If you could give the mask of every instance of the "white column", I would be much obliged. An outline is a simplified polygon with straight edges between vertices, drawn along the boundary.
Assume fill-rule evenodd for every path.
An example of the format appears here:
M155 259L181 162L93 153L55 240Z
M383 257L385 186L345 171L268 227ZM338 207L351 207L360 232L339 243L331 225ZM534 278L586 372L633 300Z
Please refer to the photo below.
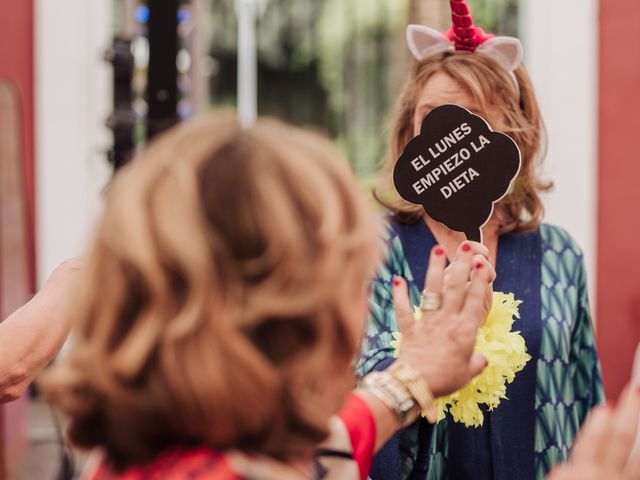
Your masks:
M555 191L545 197L545 205L547 209L546 221L566 228L580 244L584 251L588 269L592 303L595 299L594 290L596 275L597 207L597 94L598 52L598 0L520 0L521 35L525 51L525 64L531 74L546 125L549 139L549 150L543 169L545 176L555 181Z
M111 69L102 59L102 54L111 42L112 0L36 0L35 5L36 25L35 29L36 111L36 184L38 279L40 285L56 265L64 259L83 252L100 207L102 190L109 175L109 170L104 153L111 140L104 123L111 109Z
M256 45L257 0L236 0L236 12L238 23L238 82L237 86L238 106L238 113L241 124L245 127L251 126L257 118L257 43Z
M193 19L195 31L191 51L192 62L191 69L192 90L190 94L193 107L196 113L200 113L209 110L210 88L210 63L209 50L210 40L209 11L208 13L209 4L208 0L191 0L191 6L193 14Z

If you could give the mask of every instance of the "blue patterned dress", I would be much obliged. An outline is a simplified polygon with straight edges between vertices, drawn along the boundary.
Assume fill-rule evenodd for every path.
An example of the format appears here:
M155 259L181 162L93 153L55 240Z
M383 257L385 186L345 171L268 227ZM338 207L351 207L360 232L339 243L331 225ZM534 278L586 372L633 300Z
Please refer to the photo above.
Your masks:
M485 413L484 426L477 428L468 428L446 419L433 426L422 420L395 436L375 458L371 476L375 480L417 479L440 480L531 480L544 478L554 464L566 459L578 431L590 409L603 400L601 376L589 311L586 278L581 250L567 232L557 227L543 224L535 232L503 234L499 239L494 290L514 293L523 303L520 307L521 319L515 322L514 329L521 331L532 359L507 389L507 397L495 411ZM424 222L408 225L391 220L388 232L386 260L375 279L370 300L371 312L358 369L360 375L385 368L393 361L392 334L397 328L391 294L391 281L395 275L407 279L412 303L418 305L430 250L437 242Z

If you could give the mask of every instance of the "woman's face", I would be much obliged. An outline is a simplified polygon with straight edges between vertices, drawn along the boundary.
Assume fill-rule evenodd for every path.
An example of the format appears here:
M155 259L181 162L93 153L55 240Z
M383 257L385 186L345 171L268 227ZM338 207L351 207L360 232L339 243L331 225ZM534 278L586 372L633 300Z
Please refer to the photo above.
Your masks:
M466 108L475 113L479 113L480 107L467 91L455 80L445 73L439 72L432 75L423 87L418 96L414 113L413 123L414 129L414 136L419 135L422 122L427 114L436 107L447 104L455 104Z

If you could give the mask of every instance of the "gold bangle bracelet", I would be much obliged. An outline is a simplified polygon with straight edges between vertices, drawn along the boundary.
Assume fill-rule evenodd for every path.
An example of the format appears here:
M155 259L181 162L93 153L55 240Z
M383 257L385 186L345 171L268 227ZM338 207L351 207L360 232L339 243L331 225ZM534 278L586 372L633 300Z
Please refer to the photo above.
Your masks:
M408 412L418 405L408 388L387 371L371 373L364 377L360 386L362 389L370 392L380 400L395 413L401 426L405 426L405 422Z
M433 395L426 382L416 369L403 362L397 361L386 370L391 375L409 391L414 398L416 402L420 407L422 413L430 423L436 423L437 419L437 411Z

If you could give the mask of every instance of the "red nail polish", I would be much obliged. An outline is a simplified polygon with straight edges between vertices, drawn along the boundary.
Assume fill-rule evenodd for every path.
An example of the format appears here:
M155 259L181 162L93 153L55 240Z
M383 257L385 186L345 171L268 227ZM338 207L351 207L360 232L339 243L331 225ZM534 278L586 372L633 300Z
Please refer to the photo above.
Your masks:
M484 264L480 262L479 261L476 265L476 269L482 269L484 266Z
M441 247L437 247L435 250L435 255L440 256L442 256L445 252L443 248Z
M400 286L401 282L399 278L394 278L393 283L394 286L396 287Z
M462 250L465 252L469 252L471 250L471 246L467 243L464 243L462 247Z

